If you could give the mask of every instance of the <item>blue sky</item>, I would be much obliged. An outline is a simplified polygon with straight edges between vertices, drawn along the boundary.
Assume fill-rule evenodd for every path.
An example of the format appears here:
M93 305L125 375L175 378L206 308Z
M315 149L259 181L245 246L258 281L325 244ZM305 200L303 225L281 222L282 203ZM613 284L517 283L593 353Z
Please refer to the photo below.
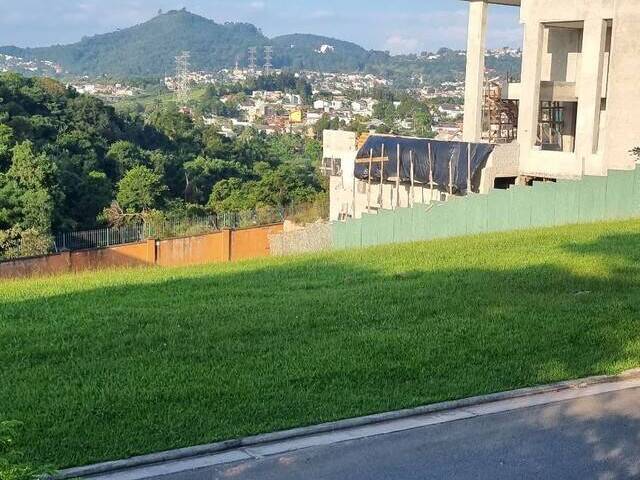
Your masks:
M137 24L154 16L161 9L165 10L184 8L217 21L243 21L253 23L269 36L291 33L314 33L356 42L366 47L401 53L435 50L442 46L462 49L465 44L467 15L466 3L458 0L42 0L0 0L0 45L37 46L75 42L84 36L107 32ZM509 7L492 7L490 14L490 35L488 41L490 47L505 46L519 46L522 38L517 9Z

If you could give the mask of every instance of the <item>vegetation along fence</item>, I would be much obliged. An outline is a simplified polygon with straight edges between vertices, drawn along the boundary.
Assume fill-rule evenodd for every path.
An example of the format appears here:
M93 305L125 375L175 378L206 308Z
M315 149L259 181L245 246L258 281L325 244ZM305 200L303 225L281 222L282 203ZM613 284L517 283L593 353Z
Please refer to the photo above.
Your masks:
M248 228L254 226L267 225L281 222L285 219L286 212L284 208L273 208L242 212L226 212L216 215L184 219L152 219L147 221L134 223L118 227L59 233L54 238L54 252L71 251L94 248L101 248L140 242L150 238L162 239L196 235L214 232L227 228L232 229Z
M447 202L403 208L393 211L382 211L377 214L364 215L362 219L333 223L332 241L334 248L347 248L416 241L475 234L533 228L538 228L599 221L640 217L640 169L629 171L610 171L606 177L585 177L579 181L560 181L556 183L536 183L531 187L518 186L507 190L495 190L486 195L473 195L455 198Z

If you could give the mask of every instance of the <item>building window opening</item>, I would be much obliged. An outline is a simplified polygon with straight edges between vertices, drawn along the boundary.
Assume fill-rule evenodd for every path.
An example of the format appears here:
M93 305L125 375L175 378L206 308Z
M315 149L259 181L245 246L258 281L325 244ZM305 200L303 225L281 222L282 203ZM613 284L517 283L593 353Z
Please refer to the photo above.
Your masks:
M584 22L565 22L545 25L545 37L544 41L545 47L543 51L543 64L541 78L542 81L560 82L566 82L575 83L579 75L580 64L580 60L582 53L584 26Z
M507 190L511 187L515 185L517 180L517 177L499 177L494 179L494 188L496 189Z
M342 176L342 163L341 159L331 158L323 158L320 169L322 175L327 177L332 176Z
M536 146L545 151L570 152L575 152L576 119L577 109L577 102L567 102L541 101L540 106L538 128Z
M530 187L537 183L557 183L557 180L555 178L539 177L525 177L524 179L524 183L525 185Z

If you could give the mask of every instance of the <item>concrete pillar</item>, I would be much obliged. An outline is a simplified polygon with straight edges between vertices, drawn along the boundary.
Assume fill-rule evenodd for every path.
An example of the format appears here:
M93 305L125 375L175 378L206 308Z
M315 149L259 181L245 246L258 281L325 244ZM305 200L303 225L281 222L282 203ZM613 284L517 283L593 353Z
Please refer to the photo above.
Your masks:
M632 148L640 146L640 139L637 134L640 130L640 83L637 76L640 71L640 57L638 53L640 42L638 27L640 23L640 11L637 0L617 0L615 6L615 13L613 21L613 39L611 49L607 95L607 114L606 139L602 134L600 139L607 168L616 169L635 169L635 157L629 153Z
M222 232L223 236L222 253L222 261L227 262L231 261L232 257L232 229L223 229Z
M467 142L480 142L482 137L482 119L483 95L485 71L485 53L488 7L486 0L474 0L469 2L469 19L466 72L465 100L463 140Z
M157 242L155 238L151 239L147 239L146 244L146 255L147 263L151 265L156 265L158 258L157 246Z
M566 153L570 153L574 152L575 148L575 144L574 127L576 120L577 109L575 103L566 103L564 109L564 117L565 131L563 135L563 151Z
M606 41L607 25L605 20L601 18L586 18L584 27L581 68L577 79L578 113L576 124L576 154L584 166L582 174L601 175L607 171L600 161L593 156L597 151L598 137L600 125L600 114L602 93L604 52Z
M521 89L521 95L519 113L519 123L518 140L521 149L520 156L521 165L527 169L529 156L536 142L539 119L540 101L540 90L542 67L542 61L544 37L544 27L541 23L528 20L525 24Z

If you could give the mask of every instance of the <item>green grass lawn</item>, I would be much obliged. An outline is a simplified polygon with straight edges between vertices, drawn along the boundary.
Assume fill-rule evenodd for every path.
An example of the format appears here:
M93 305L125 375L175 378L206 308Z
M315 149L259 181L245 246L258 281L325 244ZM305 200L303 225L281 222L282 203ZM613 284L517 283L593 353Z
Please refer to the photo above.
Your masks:
M25 422L27 452L32 461L66 467L310 424L589 375L613 373L640 365L640 220L466 238L299 257L184 269L143 269L0 283L0 417Z

